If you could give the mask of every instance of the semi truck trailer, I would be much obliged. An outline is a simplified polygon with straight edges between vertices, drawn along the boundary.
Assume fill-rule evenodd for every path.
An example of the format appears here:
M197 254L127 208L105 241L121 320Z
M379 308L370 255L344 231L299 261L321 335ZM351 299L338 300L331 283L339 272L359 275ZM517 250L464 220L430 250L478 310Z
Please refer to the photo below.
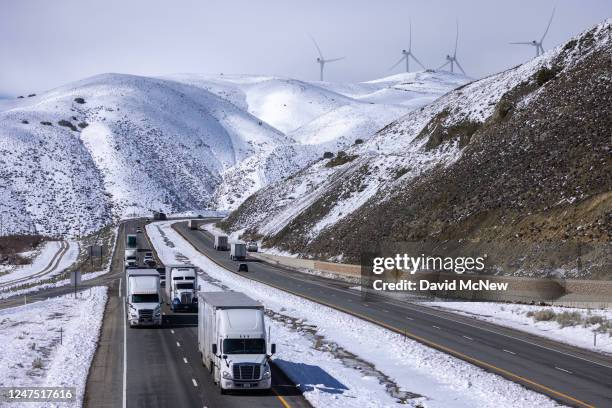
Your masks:
M268 360L276 350L276 344L269 345L271 354L267 354L268 346L264 321L264 306L260 303L239 292L199 292L200 306L198 312L198 346L203 363L213 375L213 380L218 386L222 394L229 390L268 390L271 386L271 372Z
M191 219L189 220L188 221L188 228L191 230L198 230L201 225L203 221L204 220L196 219Z
M130 327L148 325L162 326L160 282L158 270L152 269L135 269L127 272L126 301L126 311Z
M224 251L228 250L228 237L225 235L221 235L215 234L214 237L214 248L215 250Z
M131 249L137 250L138 247L137 242L137 235L135 234L127 234L126 237L126 241L125 246L126 250Z
M178 264L180 265L166 265L165 288L167 301L171 307L172 311L184 310L191 311L197 309L198 305L197 301L196 286L197 276L195 267L191 265Z
M244 260L246 257L247 253L247 249L246 244L242 243L233 243L231 244L230 253L230 259L235 260Z

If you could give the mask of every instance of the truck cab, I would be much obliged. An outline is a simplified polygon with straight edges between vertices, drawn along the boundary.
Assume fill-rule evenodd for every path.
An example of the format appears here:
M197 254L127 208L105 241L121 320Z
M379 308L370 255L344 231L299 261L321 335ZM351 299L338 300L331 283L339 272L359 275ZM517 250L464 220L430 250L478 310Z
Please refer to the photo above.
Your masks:
M173 312L180 310L194 311L198 307L196 294L197 278L196 270L194 266L186 265L173 265L166 268L166 273L165 286L167 298Z
M162 326L161 301L159 274L155 269L140 269L138 270L132 270L127 273L126 302L127 316L130 327L151 325Z
M242 293L234 292L200 292L201 305L198 312L198 343L203 362L213 374L213 379L223 394L228 390L266 390L271 388L271 372L268 360L275 351L275 344L270 345L270 355L267 354L268 348L264 319L264 308L262 304L255 301Z

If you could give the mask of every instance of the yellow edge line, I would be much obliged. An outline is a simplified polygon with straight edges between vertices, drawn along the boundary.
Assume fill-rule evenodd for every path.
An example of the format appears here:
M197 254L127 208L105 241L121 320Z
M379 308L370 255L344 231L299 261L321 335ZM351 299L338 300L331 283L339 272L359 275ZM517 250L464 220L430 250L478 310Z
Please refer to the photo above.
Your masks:
M239 275L260 283L294 295L343 312L381 326L396 333L401 334L425 344L436 349L445 351L450 354L479 366L488 368L492 370L531 385L535 387L562 398L575 403L585 408L597 408L587 403L528 379L506 370L467 355L414 334L408 331L403 330L372 318L330 303L302 294L293 291L289 289L283 288L271 283L265 282L255 278ZM195 250L222 268L236 274L236 272L231 271L213 259L207 256L192 244L188 238L180 231L173 227Z
M277 389L272 388L272 390L283 406L285 408L291 408L290 404L275 390Z

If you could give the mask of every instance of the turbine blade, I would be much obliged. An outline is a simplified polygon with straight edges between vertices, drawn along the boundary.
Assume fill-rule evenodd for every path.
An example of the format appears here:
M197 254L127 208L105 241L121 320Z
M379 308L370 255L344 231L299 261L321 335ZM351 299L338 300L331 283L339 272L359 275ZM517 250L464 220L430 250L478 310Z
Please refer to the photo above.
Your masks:
M412 35L412 28L411 19L409 19L409 52L411 51Z
M410 55L416 63L417 62L423 69L424 70L426 70L425 66L413 55L415 54L410 53Z
M454 50L453 57L456 57L458 42L458 36L459 32L458 23L458 19L456 22L456 37L455 46Z
M454 59L456 60L454 61L457 66L461 71L465 76L466 74L465 72L459 63L458 60Z
M322 60L324 59L321 50L316 41L311 35L310 37L318 52L321 59Z
M440 70L445 67L451 62L449 61L446 62L442 65L440 67L436 68L436 70Z
M549 30L551 24L555 13L555 9L554 7L551 15L546 29L543 35L540 40L540 42L542 42L547 34Z
M326 63L329 63L345 59L345 57L338 57L340 58L336 58L325 60Z
M404 55L399 61L389 68L389 71L393 70L395 68L401 63L402 63L407 56Z
M508 44L514 44L529 45L533 45L533 43L531 42L511 42Z

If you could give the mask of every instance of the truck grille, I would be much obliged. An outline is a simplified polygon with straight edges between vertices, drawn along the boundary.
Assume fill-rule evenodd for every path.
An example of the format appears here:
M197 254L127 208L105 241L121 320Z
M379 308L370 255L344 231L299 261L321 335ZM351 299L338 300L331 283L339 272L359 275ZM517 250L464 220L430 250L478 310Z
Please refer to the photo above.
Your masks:
M183 293L182 295L181 293L181 298L180 300L182 304L190 304L192 301L192 294L188 293Z
M152 320L153 312L153 310L151 309L142 309L138 311L139 315L139 319L144 320Z
M250 364L235 364L233 367L233 374L235 380L259 380L261 373L260 374L261 369L260 365Z

